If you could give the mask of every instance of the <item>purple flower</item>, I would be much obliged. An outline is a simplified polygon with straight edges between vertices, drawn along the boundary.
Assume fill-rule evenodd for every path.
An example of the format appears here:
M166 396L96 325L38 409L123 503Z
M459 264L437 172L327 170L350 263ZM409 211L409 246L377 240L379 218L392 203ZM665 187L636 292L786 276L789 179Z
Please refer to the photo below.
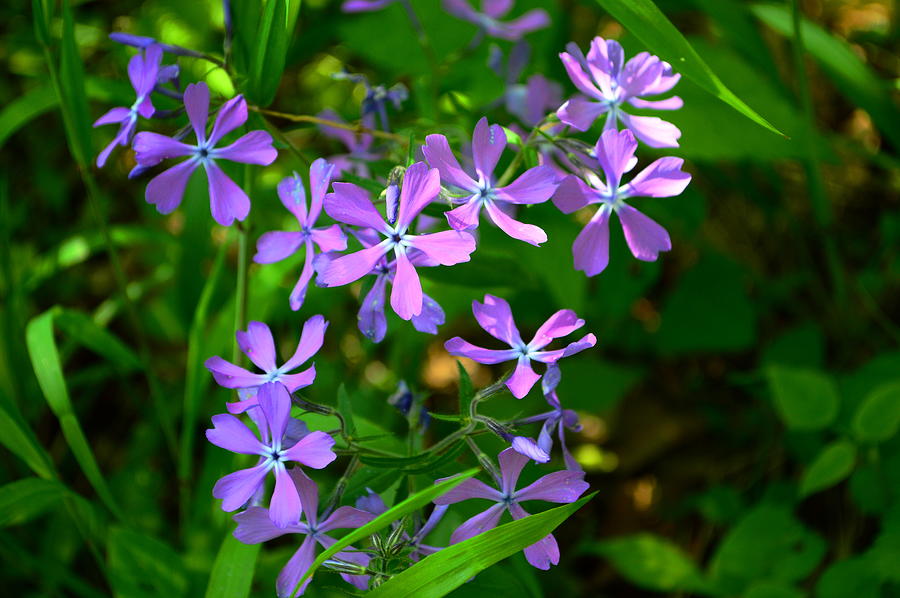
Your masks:
M245 192L228 177L217 164L217 160L263 165L271 164L277 156L269 133L261 130L251 131L225 147L216 147L222 137L245 123L247 119L247 105L242 95L228 101L220 108L210 135L206 137L206 128L209 112L209 88L202 82L187 86L184 96L184 105L197 139L197 145L190 145L169 137L150 132L141 132L135 138L134 147L139 166L153 166L168 158L187 156L188 159L158 175L147 184L146 201L156 205L159 213L168 214L175 210L181 202L188 180L196 168L202 165L208 176L211 212L217 223L228 227L235 219L244 220L250 211L250 201Z
M645 261L656 261L659 252L671 250L671 241L665 229L641 212L626 204L625 200L635 197L669 197L679 195L691 181L691 175L681 170L683 159L668 156L656 160L638 174L627 184L621 185L622 175L633 168L638 160L633 156L638 144L630 130L603 132L595 148L596 161L606 178L605 185L594 173L588 173L589 186L576 176L570 176L562 181L553 199L555 205L565 213L570 213L595 202L601 206L576 239L573 246L575 268L592 277L604 270L608 263L609 253L609 215L614 212L618 215L628 246L635 258Z
M379 10L397 1L398 0L345 0L341 8L343 12L348 13L369 12Z
M316 228L314 226L321 212L324 198L333 176L334 166L320 158L314 161L310 168L310 179L311 193L310 204L307 209L306 191L301 178L297 173L281 181L277 188L281 203L296 217L301 231L275 231L266 233L259 238L254 262L264 264L276 262L284 259L299 251L301 247L305 249L305 261L300 277L290 295L290 305L292 310L296 311L302 306L309 282L314 272L313 263L316 245L322 252L346 250L348 240L338 225Z
M512 448L518 452L538 462L543 463L549 461L553 445L552 430L556 428L566 466L569 470L581 470L580 466L569 451L565 442L565 429L567 428L577 432L581 430L578 416L573 410L563 409L556 392L561 376L558 366L550 365L543 377L542 386L544 397L553 409L549 412L527 418L519 422L520 425L531 423L544 422L537 441L527 437L519 436L512 438Z
M324 125L320 125L320 129L324 135L341 141L348 148L348 153L331 156L327 159L337 168L336 176L348 172L364 178L371 178L368 162L381 159L383 154L371 150L374 138L370 133L359 133L346 129ZM319 118L338 123L346 122L333 110L325 110L318 114ZM373 128L375 118L370 115L362 118L362 125L367 128Z
M533 127L545 118L548 112L559 105L562 93L561 86L557 83L549 80L540 74L535 74L528 78L526 84L515 84L508 87L506 94L506 107L509 112L519 118L524 124Z
M266 509L259 507L252 507L234 516L237 527L233 535L242 543L255 544L267 541L286 534L301 534L305 537L301 545L280 572L276 583L277 595L281 598L303 594L311 579L305 581L297 594L292 594L299 581L314 561L316 544L328 549L336 541L326 533L336 529L358 528L374 519L374 515L349 506L342 506L320 521L318 517L318 486L297 467L288 472L297 491L306 521L280 528L274 525ZM349 546L346 550L338 552L334 558L366 567L371 558ZM357 576L341 574L346 581L363 590L367 588L368 576Z
M256 374L229 362L218 356L211 357L204 364L220 386L233 389L254 389L271 382L282 382L290 393L312 384L316 375L315 366L311 365L307 369L295 374L290 373L312 357L321 348L328 323L321 315L316 315L305 322L297 348L291 358L281 366L277 366L274 339L268 326L261 322L253 321L249 322L247 331L236 331L237 343L245 355L258 367L263 370L264 374ZM234 413L241 412L253 405L252 396L243 396L244 401L234 404L241 407L228 407Z
M498 482L499 490L491 487L476 479L469 479L433 501L437 505L448 505L474 498L488 499L496 503L483 512L467 520L451 534L451 545L460 542L496 527L504 511L508 510L514 519L520 519L529 515L519 504L524 501L539 500L556 503L570 503L576 501L590 486L583 480L584 472L567 470L555 472L542 477L532 484L520 490L514 489L521 471L530 460L509 447L499 454L501 478ZM552 533L524 550L527 561L534 567L546 570L559 562L559 548Z
M668 92L680 80L680 75L672 73L671 65L646 52L639 53L624 64L624 51L617 41L595 37L586 58L574 43L567 44L567 51L559 55L573 83L587 97L575 96L560 107L557 114L561 121L583 131L587 130L600 115L608 114L603 130L617 130L619 120L642 141L652 147L677 147L681 131L672 124L656 117L635 116L625 113L622 108L626 102L637 108L664 110L680 109L684 102L677 96L655 101L645 100L642 96L652 96Z
M489 36L510 41L516 41L528 33L547 27L550 23L550 17L544 9L534 9L515 19L505 22L500 21L510 10L513 4L513 0L481 0L481 12L476 11L467 0L443 0L443 5L446 11L459 18L474 23L482 31Z
M101 151L96 160L97 168L103 168L111 152L117 145L126 146L130 144L135 132L138 117L150 118L155 110L150 96L157 82L162 58L162 49L156 44L147 47L145 52L132 57L128 66L128 75L137 98L130 108L120 107L113 108L102 116L94 123L94 127L111 124L119 124L119 130L109 145Z
M422 527L410 538L409 543L413 550L408 555L412 561L417 562L422 558L438 552L442 548L424 544L423 541L432 530L436 527L443 517L448 508L448 505L436 505Z
M211 57L199 52L179 46L166 44L162 43L155 39L150 37L134 35L122 32L114 32L109 34L109 38L113 41L117 43L142 49L146 49L152 45L157 45L170 54L203 59L212 61L221 64L221 61L215 60Z
M361 116L364 121L377 115L381 122L381 126L384 131L389 131L389 125L387 109L388 103L393 104L394 108L399 110L402 104L408 97L408 90L402 83L398 83L388 88L383 85L371 85L367 77L361 74L345 72L334 73L333 78L347 80L357 83L361 83L364 87L366 92L361 105Z
M258 405L264 417L265 425L261 425L259 439L240 419L230 414L219 414L211 417L214 428L206 431L207 439L215 445L235 453L261 456L259 462L252 468L239 470L218 480L213 489L213 496L222 500L222 510L229 512L241 508L263 486L267 474L274 469L275 487L270 503L269 517L276 526L282 528L295 524L299 521L301 506L294 483L285 466L286 462L294 462L318 469L323 468L337 458L332 449L335 440L324 432L314 431L296 441L287 435L291 401L288 391L282 383L274 382L262 385L258 393Z
M572 310L561 310L552 315L537 331L529 344L523 341L513 319L509 304L501 298L487 294L483 304L473 300L473 313L480 326L492 336L508 344L510 349L502 350L486 349L473 345L459 337L454 337L445 343L446 350L452 355L466 357L483 364L495 364L513 360L518 362L513 375L507 380L506 385L512 394L519 399L525 397L541 376L532 369L531 360L553 365L560 359L577 353L595 345L596 337L591 333L561 349L543 350L554 339L567 336L584 325L584 320L578 318Z
M478 122L473 133L472 150L475 167L475 178L463 170L450 148L446 136L438 134L428 135L422 150L430 165L438 169L444 184L456 188L466 195L457 201L461 205L445 214L451 227L457 230L476 228L479 223L479 217L482 207L486 210L491 221L511 237L536 245L547 241L546 233L539 227L514 220L500 207L506 204L533 204L543 202L550 198L557 186L557 176L551 168L540 166L529 169L508 185L496 188L493 172L506 145L506 134L500 125L488 125L487 119L483 117Z
M390 223L386 222L373 205L364 189L350 183L333 183L334 192L325 196L325 212L337 221L356 226L372 228L385 238L378 243L357 252L334 259L318 274L318 284L331 287L348 284L370 273L389 252L393 251L396 263L391 296L391 306L402 319L408 320L422 313L426 306L419 278L410 255L413 250L418 250L434 262L447 266L468 261L476 246L474 238L468 233L450 230L420 235L409 234L409 229L413 220L440 192L439 172L419 162L409 167L404 174L398 210L388 209Z

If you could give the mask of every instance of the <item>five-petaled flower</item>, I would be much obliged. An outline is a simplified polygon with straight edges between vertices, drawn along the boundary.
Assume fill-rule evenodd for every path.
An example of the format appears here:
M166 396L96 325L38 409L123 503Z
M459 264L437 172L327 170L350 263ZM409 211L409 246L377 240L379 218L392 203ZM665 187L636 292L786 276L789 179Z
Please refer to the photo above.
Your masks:
M485 208L491 221L511 237L536 245L547 241L547 235L541 228L515 220L504 211L503 204L532 204L544 202L551 197L556 188L558 180L557 174L549 167L539 166L528 169L509 185L497 187L493 172L506 145L506 134L500 125L489 125L486 118L482 117L475 127L472 140L472 152L475 168L475 177L463 170L450 148L447 138L440 134L427 135L422 151L431 166L438 169L443 183L466 195L457 202L463 204L445 213L450 226L459 231L478 227L481 209Z
M232 389L254 389L271 382L282 382L290 393L314 383L316 372L314 364L299 373L290 373L311 358L321 348L328 323L321 315L316 315L305 321L297 347L293 355L281 366L276 366L276 353L274 341L271 331L265 323L254 321L249 322L247 331L237 331L236 336L239 347L248 358L265 373L259 374L253 373L218 356L210 357L204 364L220 386ZM229 410L233 413L240 413L255 404L255 396L248 395L242 401L228 404Z
M446 11L459 18L473 23L478 26L480 31L491 37L512 41L517 41L528 33L547 27L550 23L550 17L544 9L534 9L513 20L504 22L499 20L509 13L513 5L512 0L481 0L481 12L475 10L468 0L443 0L443 5Z
M135 132L138 117L150 118L153 114L155 109L152 103L151 94L158 80L163 51L158 44L150 44L143 52L133 56L129 62L128 69L129 78L137 98L130 108L120 107L113 108L103 115L94 123L94 127L111 124L119 124L119 129L116 135L108 145L101 151L96 160L97 168L103 168L111 152L117 145L126 146L130 144Z
M218 414L212 417L213 428L206 431L207 439L217 446L239 454L259 455L259 462L254 467L233 472L218 480L213 489L213 496L222 500L222 510L229 512L242 508L262 486L268 473L273 470L276 480L269 511L270 518L277 527L283 528L298 523L301 511L301 505L294 482L286 469L286 463L293 462L317 469L323 468L336 459L333 449L334 439L325 432L313 431L298 440L287 433L290 417L291 399L287 389L279 381L263 384L258 391L258 406L264 417L264 425L259 425L260 433L259 439L236 415Z
M410 234L409 230L413 220L441 191L438 171L427 167L422 161L410 166L405 172L399 196L399 207L396 211L392 207L396 200L396 192L389 189L389 205L387 222L375 208L364 189L349 183L333 183L334 192L325 196L325 212L337 221L356 226L372 228L385 238L371 247L334 259L318 273L317 284L328 287L348 284L372 272L378 263L390 252L394 253L396 264L391 300L394 311L403 319L408 320L422 313L425 303L419 278L409 254L414 250L420 251L436 263L447 266L468 261L476 246L474 238L468 233L451 230L421 235Z
M296 253L301 247L305 248L305 261L300 277L289 296L290 308L295 311L302 306L309 282L314 273L313 260L315 256L314 244L323 252L346 250L348 240L337 224L319 228L313 228L322 210L323 200L334 174L334 166L320 158L313 162L310 168L311 195L309 207L307 209L306 192L302 180L296 172L279 183L277 189L281 203L296 217L301 231L274 231L263 234L257 242L257 252L254 258L255 262L265 264L282 260Z
M486 510L464 522L451 534L451 544L458 543L496 527L504 511L509 511L514 520L529 516L519 503L526 501L539 500L556 503L570 503L575 501L590 487L584 480L584 472L569 470L557 471L544 476L525 488L516 491L516 484L523 468L531 459L507 447L499 456L501 479L497 481L500 489L495 489L476 479L469 479L434 500L434 504L447 505L475 498L491 500L496 503ZM558 563L560 554L556 539L551 534L523 550L527 560L534 567L545 570Z
M583 131L587 130L600 115L607 114L604 130L617 130L619 119L639 140L652 147L677 147L681 131L674 125L657 117L630 115L623 111L624 103L640 109L674 110L681 108L684 102L677 96L655 101L645 100L642 96L653 96L670 91L679 80L681 75L673 73L670 64L646 52L639 53L625 63L623 49L617 41L595 37L586 58L574 43L567 44L567 51L559 55L573 83L587 97L575 96L563 104L556 113L561 121Z
M578 318L574 311L566 309L557 311L539 328L529 343L523 341L514 321L509 304L501 298L487 294L483 304L473 300L473 313L480 326L492 336L508 344L510 349L499 350L480 348L456 336L445 343L446 350L452 355L466 357L483 364L495 364L513 360L518 361L515 370L505 384L516 398L524 398L541 376L532 369L531 360L554 365L559 359L575 354L596 344L596 337L591 333L561 349L542 350L555 339L567 336L584 325L584 320Z
M691 181L691 175L681 170L683 159L667 156L656 160L638 174L627 184L622 184L622 175L632 169L638 162L634 154L638 144L630 130L603 132L595 148L596 162L607 178L605 184L593 173L586 174L590 187L576 176L570 176L563 180L553 198L554 204L565 213L570 213L596 202L601 206L575 240L573 250L575 268L592 277L604 270L609 260L609 215L615 212L620 220L627 244L635 258L645 261L655 261L660 251L669 251L671 247L670 237L663 227L624 201L634 197L669 197L679 195Z
M146 201L156 205L160 213L169 214L180 205L189 178L197 167L204 166L208 179L211 212L216 222L224 226L230 226L235 219L243 221L249 213L250 201L245 192L227 176L217 163L217 159L249 164L270 165L277 156L270 133L261 130L251 131L225 147L216 147L224 136L244 124L247 119L247 105L242 95L228 101L220 108L211 132L207 138L206 131L210 99L208 85L202 83L187 85L184 95L184 106L197 139L195 146L152 132L142 132L136 135L134 145L138 165L146 167L153 166L166 159L185 156L189 158L161 173L149 182L146 189Z
M318 486L297 467L288 473L298 494L306 522L297 522L283 528L274 525L267 510L261 507L252 507L232 517L237 524L234 536L244 544L255 544L267 541L285 534L299 534L306 536L300 546L282 569L276 583L277 595L281 598L302 594L311 580L307 579L300 588L298 594L292 594L300 579L310 567L315 557L315 550L317 543L326 549L336 542L326 533L336 529L357 528L371 521L376 515L348 506L341 506L320 521L318 513ZM346 550L338 552L334 558L365 567L371 558L349 545ZM361 576L342 574L343 579L361 589L367 589L368 576Z

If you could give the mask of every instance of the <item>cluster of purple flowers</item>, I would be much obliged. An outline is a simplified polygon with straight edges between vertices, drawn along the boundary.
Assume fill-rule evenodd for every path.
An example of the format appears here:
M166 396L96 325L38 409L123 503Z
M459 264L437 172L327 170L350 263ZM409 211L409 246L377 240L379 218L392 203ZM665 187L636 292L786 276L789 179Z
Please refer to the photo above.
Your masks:
M339 178L371 178L370 163L389 155L375 147L370 130L378 122L387 131L387 104L397 107L406 97L406 88L373 86L358 75L343 75L366 86L359 131L350 131L333 111L319 114L335 126L322 126L323 133L344 143L348 152L312 162L307 179L295 172L277 185L278 198L297 224L259 236L253 261L267 265L303 252L303 266L288 301L292 311L301 310L311 282L323 288L347 285L369 276L375 277L360 306L357 325L363 335L378 343L387 335L386 301L400 318L411 322L417 330L435 335L446 317L440 305L423 291L418 269L467 263L477 248L481 214L511 238L537 246L547 241L545 230L521 218L529 206L549 202L567 214L596 203L599 207L573 243L574 266L592 277L609 264L609 215L617 214L629 249L638 260L652 261L672 246L667 230L629 204L636 197L676 197L691 182L680 158L660 157L625 183L622 176L636 167L638 141L655 148L677 147L680 130L660 118L627 113L624 105L639 109L675 110L681 106L680 98L646 99L670 91L679 79L668 63L644 52L626 61L620 44L596 37L586 57L573 43L559 56L579 94L563 102L561 86L537 74L520 84L529 48L520 40L505 65L495 51L492 62L509 87L499 100L531 133L520 129L518 152L538 149L539 163L513 177L522 152L502 174L496 171L518 124L505 128L480 117L468 142L455 153L445 134L428 134L418 154L424 159L392 170L377 199L364 187ZM302 368L322 348L328 323L320 314L306 320L295 352L280 366L270 327L258 321L235 333L238 346L258 372L213 356L205 364L219 386L237 391L238 400L228 403L206 434L209 442L234 453L256 456L254 465L223 476L212 490L226 512L237 512L235 536L244 543L259 543L288 533L305 537L277 579L278 596L291 596L314 560L316 546L333 546L330 531L363 526L385 508L377 494L360 498L356 508L334 504L319 510L318 487L303 469L323 469L336 459L334 432L311 430L297 414L305 404L292 394L315 383L315 364ZM579 430L578 414L563 407L558 395L562 360L596 345L593 333L555 349L550 346L586 324L569 308L555 312L524 342L507 300L486 294L483 302L473 301L472 312L480 328L507 348L483 348L456 336L444 343L447 352L485 365L511 363L504 385L515 398L524 399L539 381L549 410L520 420L487 426L510 445L498 455L499 469L486 466L498 488L471 478L437 499L429 519L408 533L398 527L410 562L441 550L423 542L452 504L472 498L492 501L491 507L464 522L450 535L450 543L462 542L497 525L506 510L515 520L528 516L521 502L571 503L588 489L583 472L565 444L565 429ZM114 147L132 145L136 156L135 177L169 159L184 159L149 180L145 199L165 215L178 208L192 173L201 166L206 173L212 216L223 227L247 218L251 199L222 169L220 161L269 166L278 156L268 131L245 131L227 144L223 140L248 122L248 106L242 95L219 102L212 128L208 127L211 99L206 83L191 83L181 90L177 65L162 65L164 53L203 58L203 54L120 33L113 39L140 48L127 67L136 97L133 106L110 109L94 125L119 124L119 132L96 160L103 167ZM550 22L541 8L504 22L513 4L510 0L483 0L478 11L466 0L443 0L447 12L477 25L479 35L515 41ZM372 559L366 551L348 547L334 557L345 565L343 579L363 590L370 585ZM528 462L550 462L555 431L566 467L517 490L518 478ZM552 534L523 550L529 563L544 570L559 562L559 548ZM188 123L171 137L148 131L136 132L139 118L179 116L183 111ZM606 119L594 146L564 136L569 130L588 131L601 116ZM346 0L346 13L381 9L396 0ZM153 93L178 101L180 107L162 113L153 105ZM514 433L517 428L541 423L537 439ZM439 220L426 214L443 204L451 206ZM270 497L266 488L270 471L275 481ZM183 141L192 130L195 143ZM320 224L323 213L334 222Z

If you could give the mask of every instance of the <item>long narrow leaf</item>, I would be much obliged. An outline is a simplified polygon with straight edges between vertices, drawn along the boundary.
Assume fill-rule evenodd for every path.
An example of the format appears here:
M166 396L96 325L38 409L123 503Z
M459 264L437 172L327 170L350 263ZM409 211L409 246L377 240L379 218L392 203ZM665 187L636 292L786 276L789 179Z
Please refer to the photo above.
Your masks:
M455 544L427 557L367 594L372 598L438 598L444 596L483 570L542 539L593 497L595 492L575 502L505 524L462 542Z
M33 432L19 413L8 413L5 407L0 407L0 443L24 461L33 472L42 478L50 480L55 477L52 462L48 454L38 442Z
M653 53L671 63L675 71L683 75L748 118L767 129L780 135L784 134L732 92L718 77L671 22L651 0L597 0L602 7L636 37Z
M215 560L206 592L206 598L245 598L249 595L257 558L261 544L247 545L242 543L228 533L223 542Z
M337 553L353 543L365 538L394 522L411 512L420 508L478 473L479 469L471 469L442 482L429 487L411 496L380 515L365 525L349 533L336 542L329 548L320 554L299 581L291 595L295 595L301 584L314 573L319 566Z

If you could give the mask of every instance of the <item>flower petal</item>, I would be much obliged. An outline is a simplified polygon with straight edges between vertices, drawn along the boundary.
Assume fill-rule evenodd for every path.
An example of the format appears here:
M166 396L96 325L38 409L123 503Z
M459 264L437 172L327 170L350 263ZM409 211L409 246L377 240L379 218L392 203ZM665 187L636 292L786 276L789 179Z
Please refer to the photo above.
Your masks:
M440 134L431 134L426 137L426 142L421 150L430 166L439 169L442 184L453 186L465 191L475 191L478 185L462 168L449 146L447 138Z
M524 241L535 246L537 246L547 241L547 234L539 227L518 221L507 215L492 202L488 202L485 206L491 221L508 235L513 238Z
M134 139L135 158L139 165L146 166L153 166L166 159L191 155L195 151L194 147L169 137L151 132L144 131L137 134ZM188 161L196 167L197 161Z
M684 161L680 158L666 157L655 161L635 176L628 184L623 187L623 191L629 196L656 197L670 197L679 195L691 181L691 175L681 170Z
M405 228L409 226L417 215L429 204L436 199L441 190L439 169L433 168L429 169L425 162L416 162L407 169L404 175L399 201L399 208L398 225Z
M604 204L597 211L590 221L581 231L574 242L573 246L574 266L576 270L584 271L587 276L595 276L604 270L608 264L609 254L609 215L611 210Z
M257 241L257 251L253 258L254 262L262 264L273 263L284 259L296 253L298 249L302 246L304 241L303 234L299 232L289 231L272 231L263 234Z
M327 227L311 229L311 239L319 248L322 252L337 251L344 251L347 247L347 238L340 226L336 224Z
M311 190L309 220L307 225L311 226L315 223L322 209L324 199L332 180L336 174L334 165L321 158L317 158L310 167L310 182Z
M268 509L255 506L232 516L237 526L233 533L234 537L244 544L257 544L271 540L287 533L306 533L306 526L299 525L282 528L275 526L270 518Z
M145 192L146 202L155 205L160 214L168 214L174 211L181 203L187 183L198 164L195 160L189 159L166 170L155 177L148 184Z
M342 506L337 509L318 526L318 530L327 531L334 529L351 529L361 527L376 517L371 513L348 506Z
M324 432L320 431L313 431L298 442L294 446L287 450L286 455L288 459L315 469L322 469L336 459L336 455L332 449L335 442L331 436Z
M596 345L596 338L594 334L589 333L577 341L571 343L564 348L550 351L538 351L530 354L533 360L549 364L554 364L559 359L573 355Z
M448 505L475 498L485 499L499 502L502 501L502 495L498 490L489 486L483 482L474 478L469 478L443 494L434 499L434 504L439 505ZM436 479L437 483L449 478Z
M291 399L286 387L281 382L268 382L259 388L257 397L259 405L265 416L272 443L280 444L286 429L288 418L290 417Z
M612 129L602 134L595 147L595 151L597 159L606 176L606 184L613 190L618 189L623 173L628 171L633 162L635 151L638 145L633 133L627 129L620 132Z
M206 437L212 444L235 453L244 454L260 454L265 448L253 432L238 418L229 414L217 414L212 417L213 429L206 430Z
M537 166L527 170L507 186L495 189L495 196L497 200L520 204L532 204L541 203L549 199L557 188L558 184L558 176L552 168L545 166Z
M327 287L339 286L350 283L370 273L378 262L388 251L387 244L379 244L332 260L319 272L317 281L320 286ZM326 198L326 211L328 204Z
M631 206L624 205L619 208L617 214L621 223L628 246L635 258L645 261L655 261L658 257L659 252L671 250L671 240L666 230L653 220Z
M314 268L313 263L315 255L311 241L307 239L303 266L300 277L289 295L289 303L292 310L295 311L299 310L304 301L309 282L314 274Z
M281 570L276 581L276 590L278 598L288 598L294 596L302 595L308 585L312 581L312 577L305 580L296 594L294 593L299 581L312 564L315 558L315 552L316 542L311 536L307 536L301 545Z
M556 503L570 503L575 501L591 486L584 479L584 472L565 470L551 473L542 477L533 483L515 493L515 501L539 500Z
M239 348L257 367L267 372L276 370L276 357L274 340L270 329L264 322L252 321L248 325L247 331L236 331L236 338Z
M209 106L210 96L208 87L206 83L202 82L189 84L186 88L183 97L184 107L196 136L199 146L205 141L206 137L205 131L209 113Z
M476 244L474 237L467 232L451 230L415 236L410 239L410 245L426 254L430 258L441 265L450 266L469 261L471 253L475 252Z
M664 100L651 101L638 98L631 98L627 101L634 107L644 109L671 110L676 110L683 107L683 100L677 96L673 96Z
M361 333L374 342L381 342L386 334L387 324L384 310L385 300L386 277L378 276L363 301L358 314L358 327Z
M324 334L329 324L322 315L314 315L305 322L303 327L298 345L292 357L283 365L281 369L287 372L295 369L307 361L318 352L322 345L324 340Z
M278 152L273 146L273 139L268 132L260 130L254 130L242 136L229 145L214 150L215 159L223 159L235 162L260 165L268 165L275 161Z
M574 96L559 107L556 112L558 119L564 123L571 126L580 131L586 131L591 127L598 117L608 112L608 105L578 96Z
M515 347L522 344L521 336L516 326L509 303L505 299L486 293L483 304L473 300L472 307L473 314L481 327L495 338Z
M479 226L479 217L481 209L484 203L480 196L475 196L463 204L455 208L444 213L448 223L454 230L461 231Z
M324 208L327 214L335 220L351 225L372 228L378 231L386 231L386 225L382 217L371 202L368 192L354 184L335 182L332 186L334 191L324 196Z
M482 181L491 181L493 172L506 145L506 135L501 125L489 125L487 118L483 116L477 123L473 133L472 142L472 154L476 170Z
M472 517L459 526L452 534L450 540L450 544L455 544L476 536L497 526L499 520L506 508L503 503L497 503L481 513Z
M412 316L420 314L422 310L422 293L421 282L415 268L410 262L405 252L396 253L397 268L390 299L392 308L403 320L410 320Z
M513 360L520 354L516 349L497 350L487 349L473 345L459 337L455 337L445 342L445 349L452 355L466 357L482 364L495 364Z
M412 324L417 331L433 334L437 334L437 327L445 323L445 315L440 305L432 298L427 295L423 294L423 303L422 312L418 315L412 317Z
M508 495L513 495L518 479L523 468L531 459L523 455L512 448L506 448L499 454L498 459L500 465L502 484L502 492Z
M528 346L533 349L538 349L542 348L548 344L554 339L564 337L583 326L585 322L577 316L573 310L564 309L556 312L537 330L533 339Z
M228 512L241 508L253 495L262 484L269 470L269 465L261 464L251 468L238 470L219 479L214 486L212 493L215 498L222 499L222 510Z
M566 214L572 213L598 199L597 192L587 185L579 178L573 175L569 175L563 179L557 188L553 196L553 203L561 211Z
M130 109L123 107L115 107L104 114L93 123L93 127L96 127L111 124L119 124L128 119L130 119L131 113ZM166 139L170 139L167 136Z
M539 463L544 463L549 462L550 456L547 451L541 448L535 441L530 438L521 436L517 436L512 439L511 447L519 453Z
M619 116L626 127L632 131L637 138L648 146L658 148L679 147L678 141L682 132L673 124L656 117L629 115L623 112L618 112Z
M270 503L269 515L276 527L284 529L298 524L301 512L300 500L292 479L282 463L275 466L275 475L276 481L274 491Z
M217 114L215 122L209 138L209 145L214 146L227 134L245 123L248 117L246 101L241 94L231 99L221 106Z
M530 32L547 27L550 23L550 18L547 12L542 9L534 9L511 21L503 23L492 32L494 36L511 41L517 41Z
M306 191L302 180L298 173L294 172L292 176L282 179L277 186L277 193L281 202L297 219L301 226L307 225L307 218Z
M242 221L246 218L250 210L250 200L246 194L232 179L228 177L214 161L210 160L205 163L209 187L211 213L215 221L223 226L230 226L235 219Z
M317 484L311 479L298 467L294 467L288 472L292 479L301 503L301 507L308 525L318 528L318 492L319 492Z
M540 375L534 372L530 364L530 360L524 356L520 358L516 368L512 376L507 380L506 385L515 398L519 399L524 398L529 392L536 382L540 379Z
M534 567L544 570L549 570L550 566L558 564L560 555L558 545L554 536L550 534L536 543L525 548L524 551L527 561ZM530 515L518 504L514 504L510 506L510 512L514 519L521 519Z
M256 387L266 382L266 376L259 374L252 373L245 369L231 363L218 356L214 356L206 360L204 365L211 373L217 383L224 388L239 389Z

